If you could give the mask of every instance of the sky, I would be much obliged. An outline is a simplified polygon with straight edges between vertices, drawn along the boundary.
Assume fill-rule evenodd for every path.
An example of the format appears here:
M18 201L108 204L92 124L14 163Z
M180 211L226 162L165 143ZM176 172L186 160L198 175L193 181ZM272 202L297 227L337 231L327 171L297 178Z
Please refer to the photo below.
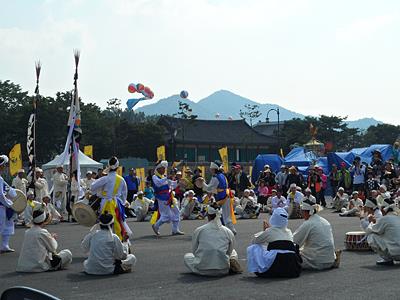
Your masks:
M198 101L216 91L224 89L262 103L273 103L306 115L331 115L348 116L349 121L369 116L388 123L399 125L400 73L400 1L394 0L212 0L0 0L0 80L11 80L33 94L35 84L34 63L39 58L43 65L39 89L43 95L54 96L57 91L72 90L74 68L73 49L80 49L79 82L80 95L85 102L94 102L104 108L108 99L116 97L125 100L133 96L127 92L127 84L140 82L152 88L156 100L187 90L191 100Z

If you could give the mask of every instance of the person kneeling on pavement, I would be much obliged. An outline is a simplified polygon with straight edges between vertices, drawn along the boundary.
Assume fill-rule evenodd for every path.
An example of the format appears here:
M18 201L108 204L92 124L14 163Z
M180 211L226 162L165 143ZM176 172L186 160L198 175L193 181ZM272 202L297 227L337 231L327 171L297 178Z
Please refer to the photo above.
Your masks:
M365 230L367 237L368 244L381 258L375 263L379 265L393 265L395 261L400 261L400 218L397 213L396 203L393 200L386 198L383 203L381 209L383 216L376 220L376 223L370 222L368 226Z
M208 223L197 228L194 232L192 240L192 253L185 254L184 258L184 262L187 268L192 272L199 275L212 276L222 276L231 273L241 273L242 271L241 267L238 261L238 257L234 247L235 240L234 235L230 229L222 225L221 220L221 215L222 213L220 207L213 203L208 208L207 217L208 215Z
M304 220L303 224L296 230L293 236L293 241L300 246L300 253L303 261L302 266L303 269L312 269L321 270L339 267L341 250L335 251L334 241L332 232L332 228L329 222L325 219L318 215L318 212L322 210L321 206L317 204L309 199L302 201L301 208Z
M81 244L83 250L88 254L88 258L83 262L84 270L87 274L98 275L102 275L119 274L131 272L136 263L136 258L133 254L129 254L129 243L127 235L123 236L123 243L117 235L113 233L113 228L114 220L113 216L106 211L99 217L99 223L86 235Z
M301 266L302 260L299 251L299 247L293 243L293 236L291 230L287 228L288 222L288 212L283 208L276 208L273 213L268 223L265 219L263 226L265 230L256 234L255 235L251 245L247 249L248 272L253 272L260 277L282 277L291 278L300 276L302 268Z
M57 236L58 235L49 233L44 227L51 221L51 216L44 205L35 208L33 212L32 228L26 230L24 239L16 270L18 272L34 272L55 271L66 268L72 261L72 253L68 250L62 250L58 253L57 250L58 244L56 240Z

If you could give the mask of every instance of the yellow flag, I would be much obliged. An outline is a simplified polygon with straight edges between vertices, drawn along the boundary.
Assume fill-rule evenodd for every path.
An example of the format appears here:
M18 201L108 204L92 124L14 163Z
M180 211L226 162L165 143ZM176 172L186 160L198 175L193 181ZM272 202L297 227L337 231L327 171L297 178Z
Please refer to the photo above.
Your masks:
M251 176L252 174L253 166L249 166L249 174L247 174Z
M120 167L118 167L116 172L117 172L118 175L123 176L123 169L121 165Z
M146 181L145 174L145 169L143 168L136 168L136 175L139 179L140 180L139 189L140 191L144 191L145 185L145 179Z
M91 145L88 145L84 146L84 154L90 157L91 158L93 158L93 146Z
M157 147L157 159L160 160L166 160L165 147L164 145Z
M221 158L221 160L223 164L224 172L227 173L229 169L228 151L228 149L227 147L223 147L218 150Z
M205 166L198 166L198 167L201 171L201 176L205 178Z
M10 158L9 167L11 176L13 176L19 172L17 171L23 167L22 163L21 144L16 144L11 150L9 154L9 160Z

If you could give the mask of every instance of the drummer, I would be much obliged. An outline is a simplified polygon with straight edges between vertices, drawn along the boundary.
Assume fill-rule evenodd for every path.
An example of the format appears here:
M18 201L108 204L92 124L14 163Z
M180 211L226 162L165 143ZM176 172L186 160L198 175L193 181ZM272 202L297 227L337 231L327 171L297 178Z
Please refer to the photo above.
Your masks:
M377 200L373 198L369 199L366 199L366 202L364 208L364 217L361 217L361 227L365 230L371 222L374 224L382 217L382 213L380 209L377 204Z
M11 235L14 235L14 211L11 207L13 203L10 199L6 197L6 184L2 178L1 173L6 170L6 166L9 160L6 155L0 155L0 233L2 236L2 241L0 249L0 253L6 253L16 251L10 247L9 242Z
M118 175L116 172L119 166L118 158L114 156L108 160L108 175L101 177L92 183L91 189L94 194L98 194L101 198L100 210L103 214L105 210L109 212L113 215L115 222L113 227L116 234L122 241L125 235L131 236L132 232L125 221L125 206L129 206L129 203L126 201L127 197L127 186L125 181L122 176Z

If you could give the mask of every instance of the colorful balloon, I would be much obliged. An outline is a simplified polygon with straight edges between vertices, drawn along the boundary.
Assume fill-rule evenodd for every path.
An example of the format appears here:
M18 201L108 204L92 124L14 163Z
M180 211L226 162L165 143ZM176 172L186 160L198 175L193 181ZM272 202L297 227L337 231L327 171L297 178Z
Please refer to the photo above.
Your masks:
M136 90L139 92L143 92L145 87L143 84L139 83L136 85Z
M136 90L136 85L133 83L132 83L128 85L128 92L130 93L134 93L138 90Z
M186 99L188 96L188 92L186 90L182 90L180 93L180 97Z

